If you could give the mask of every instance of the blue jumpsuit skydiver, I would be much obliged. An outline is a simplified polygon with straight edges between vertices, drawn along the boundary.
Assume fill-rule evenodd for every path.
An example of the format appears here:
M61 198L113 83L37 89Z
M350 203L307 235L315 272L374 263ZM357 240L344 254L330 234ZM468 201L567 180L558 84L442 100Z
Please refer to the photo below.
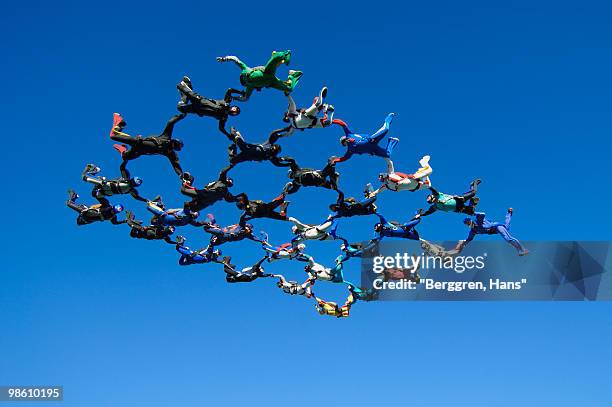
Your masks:
M210 251L207 248L199 250L192 250L184 244L186 239L181 236L177 237L176 249L181 255L178 263L183 266L195 264L201 264L213 262L218 262L218 258L221 254L220 250Z
M509 231L513 210L509 207L504 223L498 222L492 222L485 218L485 213L479 212L475 213L475 221L470 218L465 218L464 222L470 229L469 234L465 241L460 244L459 248L463 249L468 243L472 241L477 234L487 234L489 235L498 234L517 250L519 256L524 256L530 252L521 244L519 240L512 236Z
M202 226L206 223L195 220L199 216L198 212L185 211L184 209L180 208L165 210L163 206L160 202L150 201L147 204L147 210L154 215L151 220L151 225L182 226L191 225L197 227Z
M379 234L376 240L380 240L384 237L391 237L408 239L413 240L420 240L419 234L414 227L421 221L419 213L409 222L402 224L387 221L382 215L378 214L380 221L375 227L375 231Z
M399 138L389 137L386 148L382 148L379 144L388 132L394 113L390 113L386 118L384 124L377 132L371 135L364 134L364 135L357 134L351 131L346 123L339 119L334 119L333 123L341 126L345 132L345 136L341 137L340 141L342 145L346 146L347 150L344 156L333 159L335 163L345 161L355 154L367 154L384 158L389 159L395 146L399 143Z

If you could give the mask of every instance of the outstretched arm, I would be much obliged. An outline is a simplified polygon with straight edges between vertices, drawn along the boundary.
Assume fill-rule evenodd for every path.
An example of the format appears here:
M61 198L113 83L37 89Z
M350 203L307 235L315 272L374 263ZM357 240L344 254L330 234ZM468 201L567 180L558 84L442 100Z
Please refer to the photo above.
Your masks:
M431 205L428 209L428 210L420 214L422 215L419 216L424 217L422 216L427 216L433 213L437 210L435 206L436 205Z
M219 62L222 63L230 61L234 63L241 69L248 69L248 66L240 60L237 56L233 56L229 55L230 56L218 57L215 59Z
M386 184L382 184L379 188L370 193L367 197L370 198L375 198L378 194L386 189L388 189L387 188Z
M136 199L142 202L148 202L148 199L144 198L141 196L139 194L136 188L132 188L130 191L130 195Z
M346 136L347 136L354 133L349 129L349 128L347 124L342 120L338 119L333 119L332 123L338 125L343 129Z
M225 119L220 119L218 123L218 128L226 137L231 138L231 135L226 129L227 118L223 118Z
M230 103L232 100L237 99L244 96L245 94L244 92L233 88L229 88L226 92L224 99L225 102Z
M112 224L116 225L120 225L121 224L127 223L127 219L126 219L119 221L117 217L118 216L113 216L110 220Z
M297 114L297 106L294 100L291 96L292 95L287 95L288 102L288 106L287 111L288 113L293 115Z
M337 163L347 161L353 154L350 150L346 150L348 151L341 157L339 157L333 158L333 163Z
M306 224L305 224L293 217L289 217L288 220L289 221L295 224L298 228L299 229L303 230L308 228L311 226Z
M252 233L248 235L247 238L253 241L258 242L263 244L265 241L263 239L259 238Z

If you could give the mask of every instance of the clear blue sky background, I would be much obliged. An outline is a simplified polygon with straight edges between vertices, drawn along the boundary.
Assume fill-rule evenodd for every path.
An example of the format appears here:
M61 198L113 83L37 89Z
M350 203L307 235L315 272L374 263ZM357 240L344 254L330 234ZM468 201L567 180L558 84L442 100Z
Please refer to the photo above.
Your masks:
M5 185L1 200L4 209L3 258L0 273L0 384L64 384L67 406L337 405L500 406L608 406L612 400L609 383L612 331L609 303L357 303L348 321L319 317L308 300L282 295L270 281L229 287L220 269L206 266L179 268L173 246L130 239L125 228L102 224L76 228L73 213L64 207L65 189L75 187L87 203L90 189L78 179L85 162L96 162L108 177L116 176L119 159L107 137L114 110L124 113L130 133L155 134L175 111L177 81L187 73L200 93L219 98L228 86L238 86L238 68L215 63L215 56L234 53L253 66L265 63L272 50L293 49L291 68L306 72L294 95L300 105L309 104L322 85L329 86L329 99L341 117L360 133L377 130L388 111L397 112L391 134L402 139L394 154L399 171L412 172L423 153L432 155L433 181L442 191L463 192L472 178L481 177L481 208L500 219L509 205L515 208L513 232L523 240L607 240L611 238L609 162L612 100L611 7L605 2L512 2L502 8L486 2L394 2L181 2L174 7L153 2L60 2L5 3L1 17L4 153L0 165ZM227 143L210 119L190 117L177 127L176 135L184 140L183 166L196 175L199 186L211 179L225 163ZM250 140L262 140L279 122L287 102L278 91L255 93L233 124ZM328 156L341 153L338 128L300 133L282 143L285 151L305 166L321 167ZM237 188L264 200L275 197L286 180L286 171L267 164L246 164L233 172ZM161 194L171 207L182 203L175 177L163 158L134 161L131 172L145 179L143 195ZM354 196L385 167L381 160L357 156L340 167L342 189ZM334 193L307 189L291 197L290 212L307 222L321 222ZM403 220L424 204L425 194L384 194L378 205L388 217ZM430 239L456 240L466 235L459 217L439 215L422 223L421 234ZM353 241L371 237L373 218L343 221L339 230ZM237 265L246 266L260 254L255 244L227 246ZM256 229L268 231L279 245L291 236L286 224L257 220ZM321 262L330 262L338 252L336 243L308 245ZM211 209L224 224L238 217L235 207L221 203ZM302 279L301 265L285 263L270 269ZM205 245L207 236L197 229L185 232L194 247ZM144 218L144 208L123 197L122 201ZM356 280L359 265L354 262L347 273ZM340 301L340 290L330 291Z

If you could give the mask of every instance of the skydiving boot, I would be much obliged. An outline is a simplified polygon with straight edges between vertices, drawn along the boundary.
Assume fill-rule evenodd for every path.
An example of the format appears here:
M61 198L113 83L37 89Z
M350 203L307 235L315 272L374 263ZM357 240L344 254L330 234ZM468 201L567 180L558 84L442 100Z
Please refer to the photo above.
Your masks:
M288 81L290 89L290 93L293 90L299 81L304 72L300 71L289 70L289 76L287 81Z
M332 124L335 109L333 105L324 105L324 111L325 111L324 115L322 119L322 123L324 126L328 126Z
M122 131L123 129L126 125L126 123L122 116L118 113L114 113L113 116L113 126L110 133L110 137L117 133Z
M428 177L433 171L429 164L430 158L429 154L422 157L422 158L419 162L420 167L416 172L413 176L418 179L427 178L423 180L424 183L428 183L429 181Z
M289 207L290 201L286 201L282 203L279 208L280 210L280 214L282 217L286 217L286 212L288 205Z
M74 190L70 189L68 189L68 194L70 203L71 202L75 202L79 197L79 196Z
M318 111L321 111L324 107L324 100L327 94L327 87L323 87L320 92L319 96L314 98L314 103L317 108Z
M186 76L184 76L181 82L177 85L180 95L180 99L177 105L178 110L181 111L181 108L187 106L188 102L187 93L192 91L192 84L190 78Z
M120 154L123 158L123 154L127 151L127 147L125 145L117 144L113 144L113 148L115 148Z
M86 179L88 175L94 175L100 172L100 168L96 166L93 164L87 164L85 168L82 173L82 177L84 180Z

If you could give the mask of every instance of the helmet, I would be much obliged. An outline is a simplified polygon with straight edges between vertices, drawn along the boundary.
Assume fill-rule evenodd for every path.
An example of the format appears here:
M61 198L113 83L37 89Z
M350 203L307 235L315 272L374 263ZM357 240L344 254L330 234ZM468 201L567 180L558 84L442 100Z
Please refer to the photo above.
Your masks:
M175 231L175 227L171 225L167 227L169 228L167 229L171 232L169 233L174 233Z
M228 111L229 115L234 116L240 114L241 109L237 106L231 106Z
M347 136L343 136L340 138L340 142L342 145L346 145L348 142L348 138Z
M119 213L123 211L124 209L123 205L121 204L117 204L113 206L113 212L115 213Z
M465 219L464 217L463 223L466 225L471 225L473 223L471 218L467 217Z
M192 211L191 213L190 211L190 216L195 219L196 218L199 216L199 212L197 211Z
M183 148L184 144L180 139L173 139L172 142L172 149L176 151L180 151Z
M183 181L188 182L193 182L194 178L189 172L184 172L182 176Z
M381 223L377 223L374 227L374 231L377 232L378 232L382 229L382 225Z
M295 234L298 230L297 226L293 225L295 226L292 226L291 230L293 231L291 232Z
M232 185L233 187L234 182L232 178L228 177L227 176L225 183L226 185L231 187Z
M435 195L431 194L429 195L428 195L426 199L427 199L427 202L432 203L437 201L437 199Z
M297 250L301 252L302 251L304 250L306 246L304 245L306 244L301 243L296 246Z
M133 185L136 186L140 186L142 183L143 182L141 178L137 177L134 177L132 180Z

